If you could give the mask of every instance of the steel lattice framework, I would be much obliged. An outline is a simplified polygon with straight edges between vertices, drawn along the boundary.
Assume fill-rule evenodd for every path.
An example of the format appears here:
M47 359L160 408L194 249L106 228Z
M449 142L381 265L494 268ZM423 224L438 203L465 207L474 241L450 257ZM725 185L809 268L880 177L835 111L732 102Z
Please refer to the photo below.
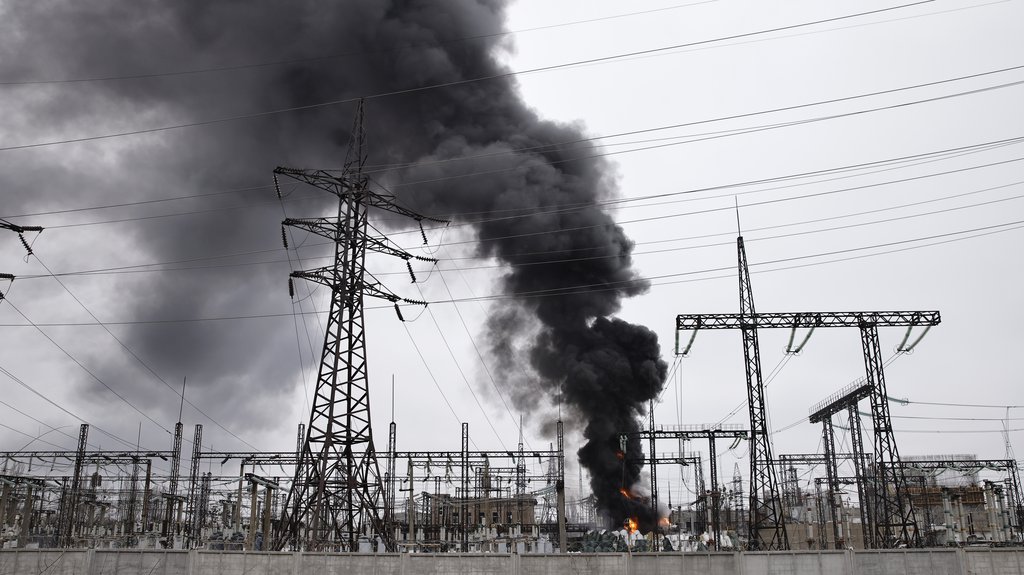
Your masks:
M822 422L824 435L831 433L828 428L832 428L832 416L846 408L848 414L849 428L853 453L848 458L852 459L855 473L863 540L865 548L875 548L875 518L877 507L877 500L870 493L874 493L877 489L867 490L867 464L868 458L864 448L861 418L856 406L860 400L871 396L872 389L866 378L850 384L812 407L809 419L811 423ZM835 468L833 464L829 488L831 494L839 490L839 484L835 478ZM842 458L837 456L832 459Z
M841 515L841 502L839 498L839 490L834 428L831 418L825 418L823 422L823 444L825 452L825 463L828 486L828 505L832 521L834 545L836 549L844 549L844 542L840 533Z
M862 324L861 335L867 380L871 385L870 404L874 429L875 473L875 499L874 544L880 547L894 547L904 544L914 547L920 546L921 538L916 522L913 506L908 494L906 477L901 465L890 418L880 345L878 338L877 324Z
M277 541L278 549L290 544L295 549L357 551L359 537L380 538L388 550L394 549L393 536L386 527L382 513L385 495L372 434L363 299L365 295L393 302L423 303L398 297L377 281L368 281L365 261L367 250L398 257L408 262L413 259L433 260L417 257L388 243L387 239L368 236L368 211L372 207L421 222L426 217L398 205L393 195L369 189L369 180L361 171L366 159L363 150L362 109L360 105L353 134L355 154L340 175L322 170L307 170L279 167L274 170L275 178L285 176L320 189L338 197L337 216L330 218L285 219L283 225L300 229L330 239L335 245L334 262L319 269L292 272L291 276L327 286L331 291L331 303L309 422L291 490L284 511L284 536Z
M768 430L757 328L757 321L750 321L757 316L755 309L747 260L742 235L737 240L740 302L739 327L742 333L750 426L750 517L748 546L755 550L788 549L789 545L777 476L772 461L772 446Z
M806 312L784 313L756 313L743 239L740 235L737 239L740 303L740 314L682 314L677 317L677 330L692 330L711 329L740 329L743 340L751 439L750 454L751 483L749 493L750 502L749 549L789 549L777 475L772 462L772 446L767 430L764 393L757 330L765 328L814 329L821 327L855 327L860 329L866 376L859 388L861 397L870 397L875 435L874 439L876 476L882 488L875 490L877 514L875 536L879 546L918 545L920 541L909 500L906 496L906 481L901 467L889 417L884 375L877 330L879 326L929 327L940 323L939 311ZM832 413L839 404L832 405L827 400L816 407L824 413ZM693 342L692 336L683 354L688 352Z
M652 505L657 506L657 497L656 468L659 463L682 463L680 458L659 458L655 456L656 439L675 439L680 440L707 439L709 447L710 492L701 496L709 495L711 499L710 514L711 532L716 550L720 548L721 530L721 493L718 480L716 440L721 438L750 439L749 431L734 425L720 424L677 425L655 426L651 419L651 429L619 434L623 438L635 437L648 440L651 455L646 462L650 464ZM627 460L644 463L645 459L641 457L631 457ZM700 480L703 484L703 475Z

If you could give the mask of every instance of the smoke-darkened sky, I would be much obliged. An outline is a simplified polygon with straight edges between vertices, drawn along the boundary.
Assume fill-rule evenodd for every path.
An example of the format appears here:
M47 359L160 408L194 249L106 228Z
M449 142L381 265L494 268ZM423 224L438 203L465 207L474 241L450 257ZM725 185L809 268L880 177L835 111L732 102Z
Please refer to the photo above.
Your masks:
M398 245L441 262L415 265L420 284L411 285L403 263L371 258L370 269L397 294L435 302L425 311L407 307L402 325L386 302L366 302L375 431L384 434L391 414L393 374L400 446L454 450L462 419L481 448L513 446L521 413L528 443L545 448L559 407L572 423L571 451L582 446L586 406L635 415L661 384L638 385L635 408L585 390L618 369L605 352L642 339L650 350L618 368L659 378L655 335L670 378L655 415L662 423L708 423L728 417L745 397L739 334L703 333L678 367L673 356L675 314L736 310L734 202L739 201L758 310L939 309L944 318L911 356L897 356L888 369L890 395L916 402L892 408L901 453L963 452L995 457L1005 453L999 427L1024 428L1024 410L988 408L957 408L923 403L1020 405L1013 350L1020 345L1017 254L1024 215L1020 171L1022 69L945 81L1020 66L1022 9L1014 3L934 2L774 32L743 35L896 6L880 3L838 7L799 2L782 10L721 1L625 7L613 2L436 2L40 2L0 4L7 32L0 39L0 218L45 226L27 263L16 234L0 232L0 271L18 276L0 308L0 366L64 408L131 442L141 420L144 444L162 448L177 416L179 385L188 377L184 422L204 424L208 444L228 448L282 449L293 446L295 425L306 418L327 301L322 289L299 283L294 302L286 291L289 270L325 265L323 239L295 232L289 253L281 247L280 220L328 213L325 194L287 184L279 202L270 183L275 165L335 169L343 164L356 97L365 97L370 176L413 209L454 219L446 229L429 223L425 247L417 227L388 216L375 221ZM788 333L762 334L762 347L777 452L815 452L820 430L800 421L811 404L863 374L857 333L818 331L800 357L783 356ZM79 422L1 374L0 445L15 450L47 430L47 426ZM746 468L743 447L723 451L722 474ZM648 328L626 338L595 318L607 316ZM926 84L931 85L768 114L749 114ZM32 446L72 445L69 428L46 434ZM510 76L503 74L632 53L627 57ZM492 299L483 296L565 289L571 294ZM882 334L887 359L904 333L894 328ZM93 431L93 444L120 448L118 441ZM87 138L173 126L184 127L91 140ZM843 169L799 179L778 178L837 168ZM46 333L27 326L12 304ZM688 496L671 474L672 493ZM728 422L745 423L744 406ZM561 386L578 380L580 396Z

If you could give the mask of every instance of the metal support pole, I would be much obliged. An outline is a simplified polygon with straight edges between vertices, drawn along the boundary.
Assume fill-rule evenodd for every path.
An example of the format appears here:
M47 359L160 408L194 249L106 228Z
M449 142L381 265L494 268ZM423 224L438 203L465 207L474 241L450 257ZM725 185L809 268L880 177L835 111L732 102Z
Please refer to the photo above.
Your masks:
M250 551L254 550L255 534L258 523L258 503L257 499L258 493L258 487L257 483L252 481L250 491L250 516L248 529L246 539L246 550Z
M175 507L173 498L177 493L178 476L180 471L180 467L183 427L182 423L178 421L175 426L173 450L172 451L171 472L168 491L165 496L169 495L173 499L168 499L166 505L162 534L169 548L171 545L171 537L177 529L172 529L173 525Z
M67 510L64 516L64 523L62 527L60 546L67 548L72 546L75 525L78 517L78 507L81 495L82 470L87 442L89 428L88 424L81 424L80 433L76 455L74 473L68 498Z
M22 518L17 545L20 548L24 548L27 544L30 533L32 521L32 501L33 491L31 483L26 483L25 501L22 514ZM65 545L66 548L71 545Z
M712 535L714 542L714 548L716 551L720 550L721 524L720 526L720 503L721 503L717 464L716 437L713 431L708 434L709 442L709 455L710 483L711 489L709 494L710 498L711 521Z
M192 449L192 457L190 469L188 498L187 503L186 526L187 548L193 548L196 538L194 534L196 529L197 511L197 502L199 487L199 472L200 456L202 451L201 446L203 428L201 424L196 424Z
M407 516L408 534L407 538L413 550L415 549L417 544L416 529L416 511L414 496L414 483L413 462L409 458L408 463L407 474L409 486L408 490L407 509Z
M653 398L649 403L649 426L650 432L649 447L649 451L651 462L649 466L651 495L651 505L654 510L658 510L657 459L656 449L655 422L655 406ZM653 531L653 543L652 550L656 552L660 550L659 532L657 528Z
M271 533L272 501L272 489L268 484L264 488L264 507L262 533L263 534L261 549L263 551L267 551L269 545L272 540Z
M384 524L389 533L395 533L395 509L396 455L397 448L396 423L391 421L389 427L387 462L384 481L385 485L384 510Z
M741 326L744 354L750 424L750 512L748 548L752 550L784 550L789 548L777 477L773 463L771 439L767 432L768 428L754 303L746 255L742 235L737 238Z
M822 419L823 431L823 442L825 453L825 462L828 487L826 492L832 523L834 549L844 549L844 543L841 534L841 508L837 500L839 496L839 490L834 430L831 416Z
M242 528L241 517L241 509L243 498L243 491L245 472L245 461L243 460L240 466L239 478L238 483L237 503L234 507L233 512L233 524L236 532L240 532Z
M150 503L151 491L152 469L152 460L148 459L146 461L146 467L145 482L143 488L143 497L142 514L141 527L143 533L150 531L149 523L150 519Z
M848 405L848 416L853 455L853 462L857 484L862 536L864 548L869 549L874 548L873 534L874 530L873 526L872 497L867 489L866 456L863 440L863 429L856 401Z
M884 375L884 369L876 324L863 323L860 327L866 374L866 378L871 387L870 397L874 438L876 472L875 493L878 513L876 517L875 543L880 548L895 547L902 544L912 547L920 547L920 534L918 530L913 507L907 488L907 483L894 437L889 414L888 399Z
M469 446L469 438L468 423L462 423L462 457L461 461L462 473L462 497L460 505L461 547L462 552L468 552L469 519L468 514L469 484L469 462L468 458Z
M4 528L8 522L8 518L12 515L9 512L9 505L11 500L12 484L4 482L0 491L0 529Z
M559 553L567 553L566 511L565 504L564 450L563 422L559 420L556 425L557 439L558 463L556 485L556 507L558 530Z
M817 515L818 523L818 547L821 551L827 549L826 523L825 504L821 488L821 482L815 482Z

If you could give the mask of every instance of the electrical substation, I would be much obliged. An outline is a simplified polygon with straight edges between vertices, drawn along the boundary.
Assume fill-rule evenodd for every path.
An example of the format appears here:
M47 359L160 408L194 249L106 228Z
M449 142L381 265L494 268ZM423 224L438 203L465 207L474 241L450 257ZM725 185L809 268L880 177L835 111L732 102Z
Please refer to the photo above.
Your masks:
M364 265L368 251L409 260L431 261L396 247L387 238L369 233L370 213L385 213L419 223L436 220L403 207L390 194L373 189L363 170L361 115L350 156L342 173L280 167L272 174L280 196L280 179L287 178L335 197L337 217L285 218L281 232L293 227L325 238L334 245L334 261L323 267L293 272L287 282L294 295L296 281L313 281L330 290L330 306L308 422L298 426L293 452L219 451L203 449L203 426L177 423L168 451L88 449L90 426L82 423L75 451L13 451L0 453L0 542L8 550L75 550L337 553L382 557L360 565L399 569L388 557L453 555L472 563L472 555L499 557L627 553L627 569L640 569L643 554L737 557L736 552L958 549L970 545L1012 549L1024 543L1024 503L1015 459L980 459L970 454L901 457L891 423L879 329L906 329L898 352L910 352L940 320L939 311L756 312L743 236L736 238L739 313L677 315L676 355L690 356L699 330L738 330L742 337L748 412L747 424L659 424L652 405L637 431L623 431L618 438L621 465L645 468L644 485L619 485L620 497L659 514L650 525L630 516L620 525L608 525L608 511L582 485L567 496L564 423L554 422L548 450L526 449L521 433L515 450L471 450L468 423L439 435L446 448L438 451L403 451L399 423L389 421L387 438L375 434L370 419L370 382L363 308L365 297L388 301L402 320L402 306L422 306L427 302L403 298L369 276ZM852 328L859 331L865 377L808 407L808 422L821 425L822 453L776 453L768 428L758 333L766 329L790 330L787 354L801 351L815 329ZM658 478L677 475L688 478L691 500L674 501L662 494ZM749 469L720 469L718 452L723 447L748 446ZM837 453L835 427L849 431L853 451ZM40 228L3 223L30 250L23 234ZM817 470L810 490L797 478Z

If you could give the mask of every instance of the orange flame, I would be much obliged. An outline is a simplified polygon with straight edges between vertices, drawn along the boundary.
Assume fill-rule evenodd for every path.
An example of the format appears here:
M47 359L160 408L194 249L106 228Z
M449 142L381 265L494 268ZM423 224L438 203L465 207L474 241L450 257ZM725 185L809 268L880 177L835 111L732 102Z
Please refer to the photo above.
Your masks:
M671 525L670 521L668 517L661 517L659 520L659 526L665 528L669 527Z
M631 500L634 498L633 497L627 489L623 487L619 489L619 492L626 498Z
M624 524L624 527L630 534L638 532L638 521L636 517L629 517Z
M624 460L625 456L625 454L621 451L616 451L616 457L620 460Z

